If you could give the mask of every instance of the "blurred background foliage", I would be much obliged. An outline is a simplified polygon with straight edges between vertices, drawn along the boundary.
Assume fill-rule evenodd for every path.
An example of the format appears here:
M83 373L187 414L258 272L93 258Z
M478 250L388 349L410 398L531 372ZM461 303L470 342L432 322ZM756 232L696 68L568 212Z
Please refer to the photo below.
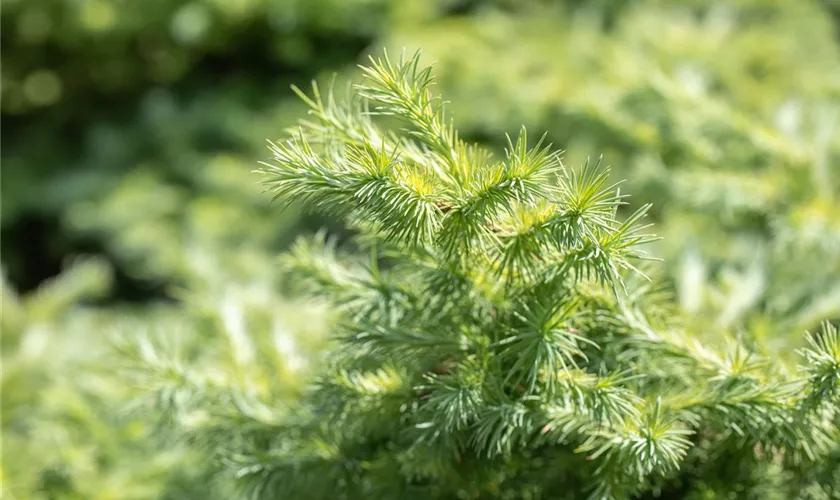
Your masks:
M654 250L696 330L725 328L767 343L777 356L789 356L802 333L824 319L840 320L840 3L835 0L191 0L4 0L2 12L2 262L4 271L2 325L3 493L15 498L229 498L224 487L211 482L181 435L164 454L153 450L148 438L157 429L114 402L132 398L131 389L114 380L112 332L133 336L177 331L185 358L207 370L187 371L176 359L159 358L167 404L192 405L190 386L214 387L211 415L195 415L195 425L230 439L249 440L247 419L267 420L301 389L309 365L317 363L331 319L321 304L298 301L276 268L276 255L298 235L333 223L269 201L250 172L265 155L265 139L278 137L306 111L288 87L337 76L337 86L356 75L355 64L374 50L423 50L465 136L498 151L521 124L546 134L572 166L600 153L632 194L631 205L653 202L660 241ZM235 394L251 394L254 404L237 401L229 412ZM160 350L132 353L146 362Z

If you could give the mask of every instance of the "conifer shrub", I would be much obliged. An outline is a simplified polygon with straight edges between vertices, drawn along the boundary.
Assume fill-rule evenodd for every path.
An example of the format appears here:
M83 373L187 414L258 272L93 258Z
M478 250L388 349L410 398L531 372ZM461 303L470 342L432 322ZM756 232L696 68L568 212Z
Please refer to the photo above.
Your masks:
M656 239L645 219L650 205L625 213L626 196L597 161L572 169L542 140L530 142L524 128L499 158L461 140L441 98L433 94L431 68L420 66L419 55L392 60L386 55L363 68L365 79L342 101L314 86L310 94L298 92L311 109L309 118L282 140L270 143L272 158L259 169L268 190L278 199L341 218L356 232L351 246L324 235L301 239L281 261L289 281L330 302L339 314L332 329L336 342L321 370L299 400L248 419L246 437L230 442L211 428L193 438L217 457L236 487L250 498L733 498L836 498L840 407L840 339L831 323L806 336L797 367L767 356L760 340L721 330L701 337L680 315L668 288L641 247ZM162 407L177 423L184 408ZM216 397L235 406L235 398Z
M178 302L148 304L142 307L112 304L107 307L95 304L108 294L114 280L106 263L98 258L71 263L62 274L30 293L18 295L5 279L2 283L3 314L0 320L2 339L2 467L0 471L0 492L4 498L38 500L108 498L143 500L151 498L211 500L236 498L235 483L220 471L216 446L232 447L239 440L249 439L255 421L259 430L271 429L271 412L295 399L320 357L324 327L324 307L269 293L279 273L265 271L254 277L237 262L219 265L212 256L192 252L193 268L178 271L186 286L177 293ZM273 259L263 259L250 248L249 257L267 267Z
M4 159L2 209L2 438L1 495L13 499L116 498L543 498L840 499L835 333L820 320L840 321L840 148L836 103L840 94L837 18L827 0L625 1L602 2L369 0L196 0L119 5L107 0L14 0L3 4L3 42L11 48L3 78ZM344 80L359 50L371 43L377 47L422 46L428 59L391 64L395 71L433 59L447 113L432 94L412 110L400 101L430 83L411 83L410 71L389 78L409 94L389 97L373 74L345 100L315 91L295 101L286 84L330 70ZM641 458L621 444L645 433L658 402L659 417L687 441L672 462ZM247 173L265 137L295 119L307 104L314 110L307 122L277 143L281 156L264 174L281 199L273 205ZM621 249L602 244L639 210L655 228L639 228ZM567 226L581 184L598 200L579 226ZM282 158L290 139L309 148L311 173ZM276 258L298 234L326 221L329 229L298 242L278 267ZM83 251L105 258L76 262L57 276L60 261ZM521 124L548 133L541 142L512 134ZM450 115L458 117L458 138L480 142L488 156L454 138ZM612 172L583 164L592 152L602 153ZM237 66L231 78L217 78L218 64ZM335 345L324 350L323 331L335 333ZM563 166L547 142L563 146ZM645 264L642 249L665 261ZM294 199L314 216L299 218ZM348 240L342 220L356 233Z
M211 500L236 498L235 485L219 472L215 454L207 456L216 435L228 446L247 433L249 418L265 419L266 407L283 406L296 397L320 357L326 317L323 306L277 294L283 280L275 259L283 239L293 240L297 214L275 210L234 156L211 158L197 177L205 190L197 192L173 184L148 167L138 169L107 195L78 204L67 216L76 231L101 236L117 265L129 270L131 280L156 287L165 299L145 302L114 299L120 276L103 257L70 260L61 274L29 292L19 292L9 280L0 281L2 360L2 467L0 471L0 497L33 500L110 498L145 500L150 498ZM178 426L156 416L159 408L177 408ZM251 404L258 396L265 407Z

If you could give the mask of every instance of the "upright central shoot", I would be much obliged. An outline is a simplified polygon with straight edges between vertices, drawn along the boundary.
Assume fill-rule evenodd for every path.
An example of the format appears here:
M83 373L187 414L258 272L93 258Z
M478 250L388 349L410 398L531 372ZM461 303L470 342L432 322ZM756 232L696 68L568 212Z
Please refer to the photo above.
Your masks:
M371 249L371 261L336 258L336 245L321 238L299 242L285 262L291 272L340 306L343 313L336 353L308 399L306 424L296 431L293 445L262 466L243 469L242 475L296 491L355 494L403 498L407 491L421 492L421 498L477 497L534 488L534 495L549 494L555 488L590 491L597 498L617 498L632 494L675 471L692 446L691 436L704 419L717 418L712 426L725 429L738 414L720 405L752 405L761 416L731 423L745 434L761 435L763 425L789 425L773 416L800 411L807 398L762 391L763 376L734 373L730 365L743 357L719 356L664 332L671 329L650 320L638 307L640 301L653 302L635 264L645 256L638 247L655 239L642 224L648 205L619 220L617 212L625 197L596 164L570 170L542 139L529 146L524 127L500 159L460 139L441 99L433 94L431 69L421 67L419 55L394 62L386 56L363 68L365 80L345 102L323 95L315 85L310 96L298 90L312 115L286 141L270 144L274 158L261 169L267 187L280 198L340 217L358 232L357 245ZM719 376L720 387L696 392L692 378ZM787 426L776 434L783 443Z

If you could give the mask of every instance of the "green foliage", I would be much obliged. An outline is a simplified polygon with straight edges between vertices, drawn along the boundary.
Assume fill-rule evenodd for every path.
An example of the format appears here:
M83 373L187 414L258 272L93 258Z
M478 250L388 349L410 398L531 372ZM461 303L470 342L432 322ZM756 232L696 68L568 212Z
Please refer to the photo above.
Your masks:
M210 495L196 476L201 469L190 467L195 457L185 448L176 445L158 453L146 440L142 418L118 418L112 410L113 402L124 397L105 375L91 371L90 363L100 355L104 328L113 321L82 305L84 301L106 293L111 278L108 267L99 261L89 260L77 263L59 277L45 284L35 293L23 298L17 297L3 280L2 350L2 421L3 443L2 495L12 499L51 498L166 498L165 494L191 491L195 496Z
M838 72L840 61L837 1L827 0L626 1L272 0L223 1L9 0L2 8L3 82L2 256L4 271L2 314L3 495L13 498L220 498L295 496L401 498L579 498L603 495L672 498L833 499L840 492L836 333L823 319L840 320ZM360 51L424 47L421 60L373 59L360 86L341 92ZM265 185L280 197L272 204L249 174L268 136L279 156L263 165ZM332 85L290 95L287 87L338 70ZM309 107L309 117L278 140L275 134ZM425 60L436 60L436 82L451 103L437 96ZM276 261L298 233L326 225L326 231L298 240Z
M439 98L433 95L431 70L419 68L419 55L394 61L386 55L364 69L365 80L346 102L319 95L306 99L317 122L305 122L286 139L269 144L273 157L258 171L275 197L343 217L357 232L355 246L371 251L369 261L344 255L324 236L299 241L282 265L309 293L329 299L337 306L336 347L293 413L248 428L273 436L256 447L242 447L222 463L248 497L379 498L627 498L659 492L708 497L724 489L705 480L721 459L736 465L717 474L749 495L760 495L758 471L775 472L776 488L792 499L836 494L836 485L821 472L832 466L838 440L838 336L827 322L800 353L801 367L760 354L763 347L721 327L701 341L690 323L682 323L672 296L658 292L656 266L650 267L653 279L643 275L638 262L646 257L640 246L655 241L643 222L650 205L618 217L627 199L596 163L570 169L542 141L529 148L524 129L500 159L460 139ZM398 117L401 128L388 128L378 115ZM230 447L227 441L210 448L213 454Z
M105 197L77 204L67 217L74 230L100 236L119 265L132 270L130 278L140 283L164 284L168 300L134 304L110 300L113 279L102 259L75 264L35 291L17 297L9 283L3 282L2 346L3 386L3 495L16 499L95 498L230 498L234 491L214 465L221 452L208 459L206 452L222 441L233 450L252 436L246 429L253 421L270 422L278 407L295 398L312 365L318 361L328 315L320 305L287 300L281 293L274 251L288 236L294 213L284 217L259 198L260 188L238 176L243 167L233 155L213 158L199 178L205 192L194 193L158 177L151 168L139 169ZM175 435L164 431L176 421L196 430Z
M322 346L325 314L319 305L289 301L269 293L277 274L244 275L235 267L208 265L191 269L190 290L179 293L180 304L154 304L142 307L95 307L89 300L107 291L110 274L102 261L83 261L25 298L17 298L7 284L3 283L3 404L3 495L13 499L94 498L228 498L236 491L217 470L215 460L246 448L275 422L282 406L295 399ZM177 435L166 431L174 422L183 426Z

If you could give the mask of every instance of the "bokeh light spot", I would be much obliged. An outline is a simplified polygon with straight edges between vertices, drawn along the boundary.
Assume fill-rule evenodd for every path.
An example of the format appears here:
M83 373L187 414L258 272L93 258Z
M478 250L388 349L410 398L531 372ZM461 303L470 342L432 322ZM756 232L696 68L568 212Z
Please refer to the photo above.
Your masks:
M81 15L82 23L88 28L93 31L104 31L113 27L117 21L117 12L113 5L108 0L86 0L82 6Z
M182 43L194 43L202 39L210 26L211 21L210 16L205 6L199 3L194 2L184 6L177 11L173 17L171 23L171 31L174 38Z
M23 83L23 87L24 95L30 103L40 106L47 106L55 103L60 99L62 92L62 82L54 72L47 70L40 70L34 72L27 76Z

